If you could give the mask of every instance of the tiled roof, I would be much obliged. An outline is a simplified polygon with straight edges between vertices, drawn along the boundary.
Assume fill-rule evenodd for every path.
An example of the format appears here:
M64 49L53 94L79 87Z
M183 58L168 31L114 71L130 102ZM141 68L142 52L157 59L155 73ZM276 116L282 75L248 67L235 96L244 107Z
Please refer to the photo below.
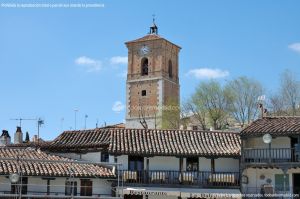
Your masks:
M117 123L119 124L114 124L103 127L101 127L102 129L105 128L125 128L125 124L123 123Z
M112 170L99 165L94 164L78 163L74 162L74 160L62 157L56 155L52 155L32 148L18 148L0 147L0 175L8 175L13 173L17 173L19 167L21 167L22 175L27 176L52 176L56 177L65 176L70 176L71 171L75 177L113 177Z
M143 129L112 129L112 140L108 151L113 154L131 154L156 155L179 156L239 156L240 152L240 147L241 141L238 133L223 132L199 131L177 130L149 130L147 131Z
M151 40L162 39L162 37L156 34L148 34L140 38L130 41L126 42L127 43L131 43L145 41Z
M29 141L30 142L25 142L16 144L12 143L7 146L12 147L29 147L42 148L40 149L46 148L53 142L51 141L41 141L37 142Z
M81 151L87 149L100 149L109 145L110 141L110 134L109 129L96 128L96 129L72 131L66 131L64 132L54 140L53 141L47 148L47 150L54 151Z
M108 150L109 153L114 154L135 154L158 155L182 155L191 156L195 155L204 156L209 156L213 155L218 156L235 156L240 154L240 138L239 133L215 131L217 132L207 131L172 130L159 130L129 129L120 128L102 129L97 128L93 130L73 131L67 131L58 136L49 147L43 148L50 151L89 151Z
M243 130L241 131L241 135L242 137L251 136L260 136L265 134L268 133L275 136L300 134L300 117L264 117L266 118L259 119L255 121Z
M171 43L179 48L181 48L181 47L171 42L164 38L159 35L155 34L147 34L146 36L130 41L126 42L126 44L140 42L154 40L162 39L170 43Z

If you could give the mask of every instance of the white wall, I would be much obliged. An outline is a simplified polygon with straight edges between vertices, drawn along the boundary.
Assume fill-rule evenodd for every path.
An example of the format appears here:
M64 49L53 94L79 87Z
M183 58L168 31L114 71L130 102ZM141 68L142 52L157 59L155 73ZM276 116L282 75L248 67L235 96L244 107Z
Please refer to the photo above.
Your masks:
M83 154L75 153L56 153L56 154L61 156L70 158L75 159L79 159L83 160L88 161L100 162L101 160L101 152L91 152Z
M200 157L199 160L199 171L211 171L211 159L206 158L204 157Z
M37 177L31 176L33 177L28 177L28 184L27 189L28 193L33 194L35 193L33 192L41 192L46 193L47 191L47 180L43 180L42 177ZM93 194L106 195L111 195L111 183L104 179L100 179L94 178L90 180L94 181L93 182ZM50 190L51 194L57 193L57 195L65 195L65 185L67 178L63 177L57 177L53 180L50 180ZM0 193L6 192L10 192L11 190L11 184L9 179L4 176L0 176ZM77 190L78 196L80 193L80 179L75 177L73 181L77 181Z
M0 193L3 192L10 192L11 190L11 186L9 178L7 178L4 176L0 176Z
M117 163L121 164L120 167L121 170L128 170L128 156L126 155L120 155L122 156L117 156Z
M111 196L112 190L111 183L104 179L95 179L91 180L93 181L93 194L96 194L103 195L103 194ZM80 187L80 184L79 185Z
M83 154L81 155L81 159L84 160L89 161L100 162L101 160L101 152L88 152L90 153Z
M248 178L248 184L242 184L243 192L248 189L251 190L256 187L259 188L264 184L267 184L266 180L269 179L273 180L272 181L271 183L274 187L275 185L275 174L283 174L283 171L280 169L259 169L249 168L244 170L243 175L246 175ZM292 187L293 185L293 173L300 173L300 168L296 169L289 169L287 173L289 176L289 186ZM266 176L265 177L265 179L261 180L260 177L262 175ZM290 192L293 192L293 190L290 190Z
M218 172L239 172L239 161L238 159L230 158L219 158L215 159L215 171Z
M155 156L150 158L149 159L149 170L170 170L179 171L179 158L168 156ZM145 160L144 164L146 165L146 157ZM143 167L146 169L146 166ZM184 167L185 169L185 166Z
M249 138L246 140L246 144L245 148L268 148L269 146L269 145L264 143L262 137L257 137L253 138ZM290 142L290 138L288 137L275 137L272 139L271 148L289 148L291 147Z
M44 180L40 177L28 177L28 182L27 191L30 192L42 192L46 193L47 191L47 180Z

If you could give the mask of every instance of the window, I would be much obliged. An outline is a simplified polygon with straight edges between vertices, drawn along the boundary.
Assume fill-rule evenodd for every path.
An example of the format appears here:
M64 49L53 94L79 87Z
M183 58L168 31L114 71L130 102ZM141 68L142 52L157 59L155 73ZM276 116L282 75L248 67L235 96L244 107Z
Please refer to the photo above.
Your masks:
M91 180L87 179L82 179L81 182L80 196L92 196L92 190L93 184Z
M284 178L284 174L275 174L275 190L282 191L284 191L284 183L286 188L285 191L288 191L289 189L289 177L288 173L286 176L285 174L285 181Z
M134 171L140 171L144 169L144 158L139 156L129 156L128 163L129 163L128 166L129 170Z
M109 162L109 154L106 152L101 152L101 162Z
M192 126L192 130L198 130L198 126Z
M146 90L142 90L142 96L146 96L147 95Z
M144 76L148 75L148 59L147 58L143 58L141 62L141 75Z
M72 192L75 197L77 194L77 182L73 181L66 181L65 186L65 195L72 195Z
M11 186L11 192L12 194L16 194L19 193L19 189L20 191L19 187L22 185L21 193L23 194L27 194L27 189L28 179L27 177L23 177L19 180L20 181L16 183L12 183Z
M169 60L168 65L168 73L170 78L174 77L173 76L172 71L172 64L171 60Z
M189 157L185 160L187 161L186 166L186 170L189 171L198 171L198 157Z

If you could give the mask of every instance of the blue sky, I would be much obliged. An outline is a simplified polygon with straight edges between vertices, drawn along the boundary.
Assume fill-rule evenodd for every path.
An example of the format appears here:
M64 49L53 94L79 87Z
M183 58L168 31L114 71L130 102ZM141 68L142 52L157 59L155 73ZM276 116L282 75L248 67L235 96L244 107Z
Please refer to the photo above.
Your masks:
M276 91L279 84L279 74L287 68L300 77L300 38L299 13L300 1L264 0L239 1L235 0L216 1L212 0L184 1L159 0L143 1L139 0L117 1L104 1L96 0L87 2L104 4L103 8L0 8L0 71L1 77L0 128L9 130L10 134L14 133L18 123L9 118L33 118L42 117L46 123L41 129L41 136L45 139L52 139L63 131L74 127L74 109L78 109L77 118L77 128L84 128L85 115L88 115L87 128L94 128L98 119L99 126L124 121L125 85L126 60L127 52L124 42L144 36L148 31L152 21L152 14L155 13L160 35L182 47L180 55L180 70L181 100L183 101L190 96L198 83L211 77L223 82L239 76L247 76L258 80L266 87L266 94ZM35 121L24 121L22 125L23 132L29 131L30 135L36 134L37 129ZM86 1L71 1L51 0L39 2L53 3L86 2ZM6 0L5 3L27 3L31 1Z

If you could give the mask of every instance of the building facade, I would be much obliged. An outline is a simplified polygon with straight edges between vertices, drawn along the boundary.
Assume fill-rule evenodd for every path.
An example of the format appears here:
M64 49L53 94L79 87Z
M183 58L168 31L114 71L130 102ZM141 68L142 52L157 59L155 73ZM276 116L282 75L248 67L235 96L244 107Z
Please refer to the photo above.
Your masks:
M109 167L94 163L80 162L76 160L48 153L32 147L20 147L16 148L8 147L0 147L0 198L6 199L11 198L72 198L81 198L110 197L112 193L111 188L112 181L115 177L113 170Z
M239 165L240 157L240 139L238 133L228 132L173 130L137 129L115 128L104 128L100 129L95 129L79 131L66 131L59 136L48 146L43 149L59 154L61 156L80 160L105 162L118 165L116 169L119 181L119 187L116 179L112 185L114 190L116 190L117 195L112 195L130 199L161 198L169 199L176 198L198 198L209 197L222 198L226 194L233 194L233 198L241 198Z
M242 149L241 169L242 177L242 192L248 194L279 194L275 197L292 197L299 198L300 190L300 117L266 117L255 121L248 127L241 131Z
M179 55L180 47L158 35L158 29L154 22L154 24L150 29L150 33L143 37L126 43L128 50L128 66L126 86L126 128L148 128L152 129L161 128L164 126L163 119L168 115L167 113L177 108L179 103L179 80L178 76L179 68ZM173 119L175 120L179 120L179 112Z

